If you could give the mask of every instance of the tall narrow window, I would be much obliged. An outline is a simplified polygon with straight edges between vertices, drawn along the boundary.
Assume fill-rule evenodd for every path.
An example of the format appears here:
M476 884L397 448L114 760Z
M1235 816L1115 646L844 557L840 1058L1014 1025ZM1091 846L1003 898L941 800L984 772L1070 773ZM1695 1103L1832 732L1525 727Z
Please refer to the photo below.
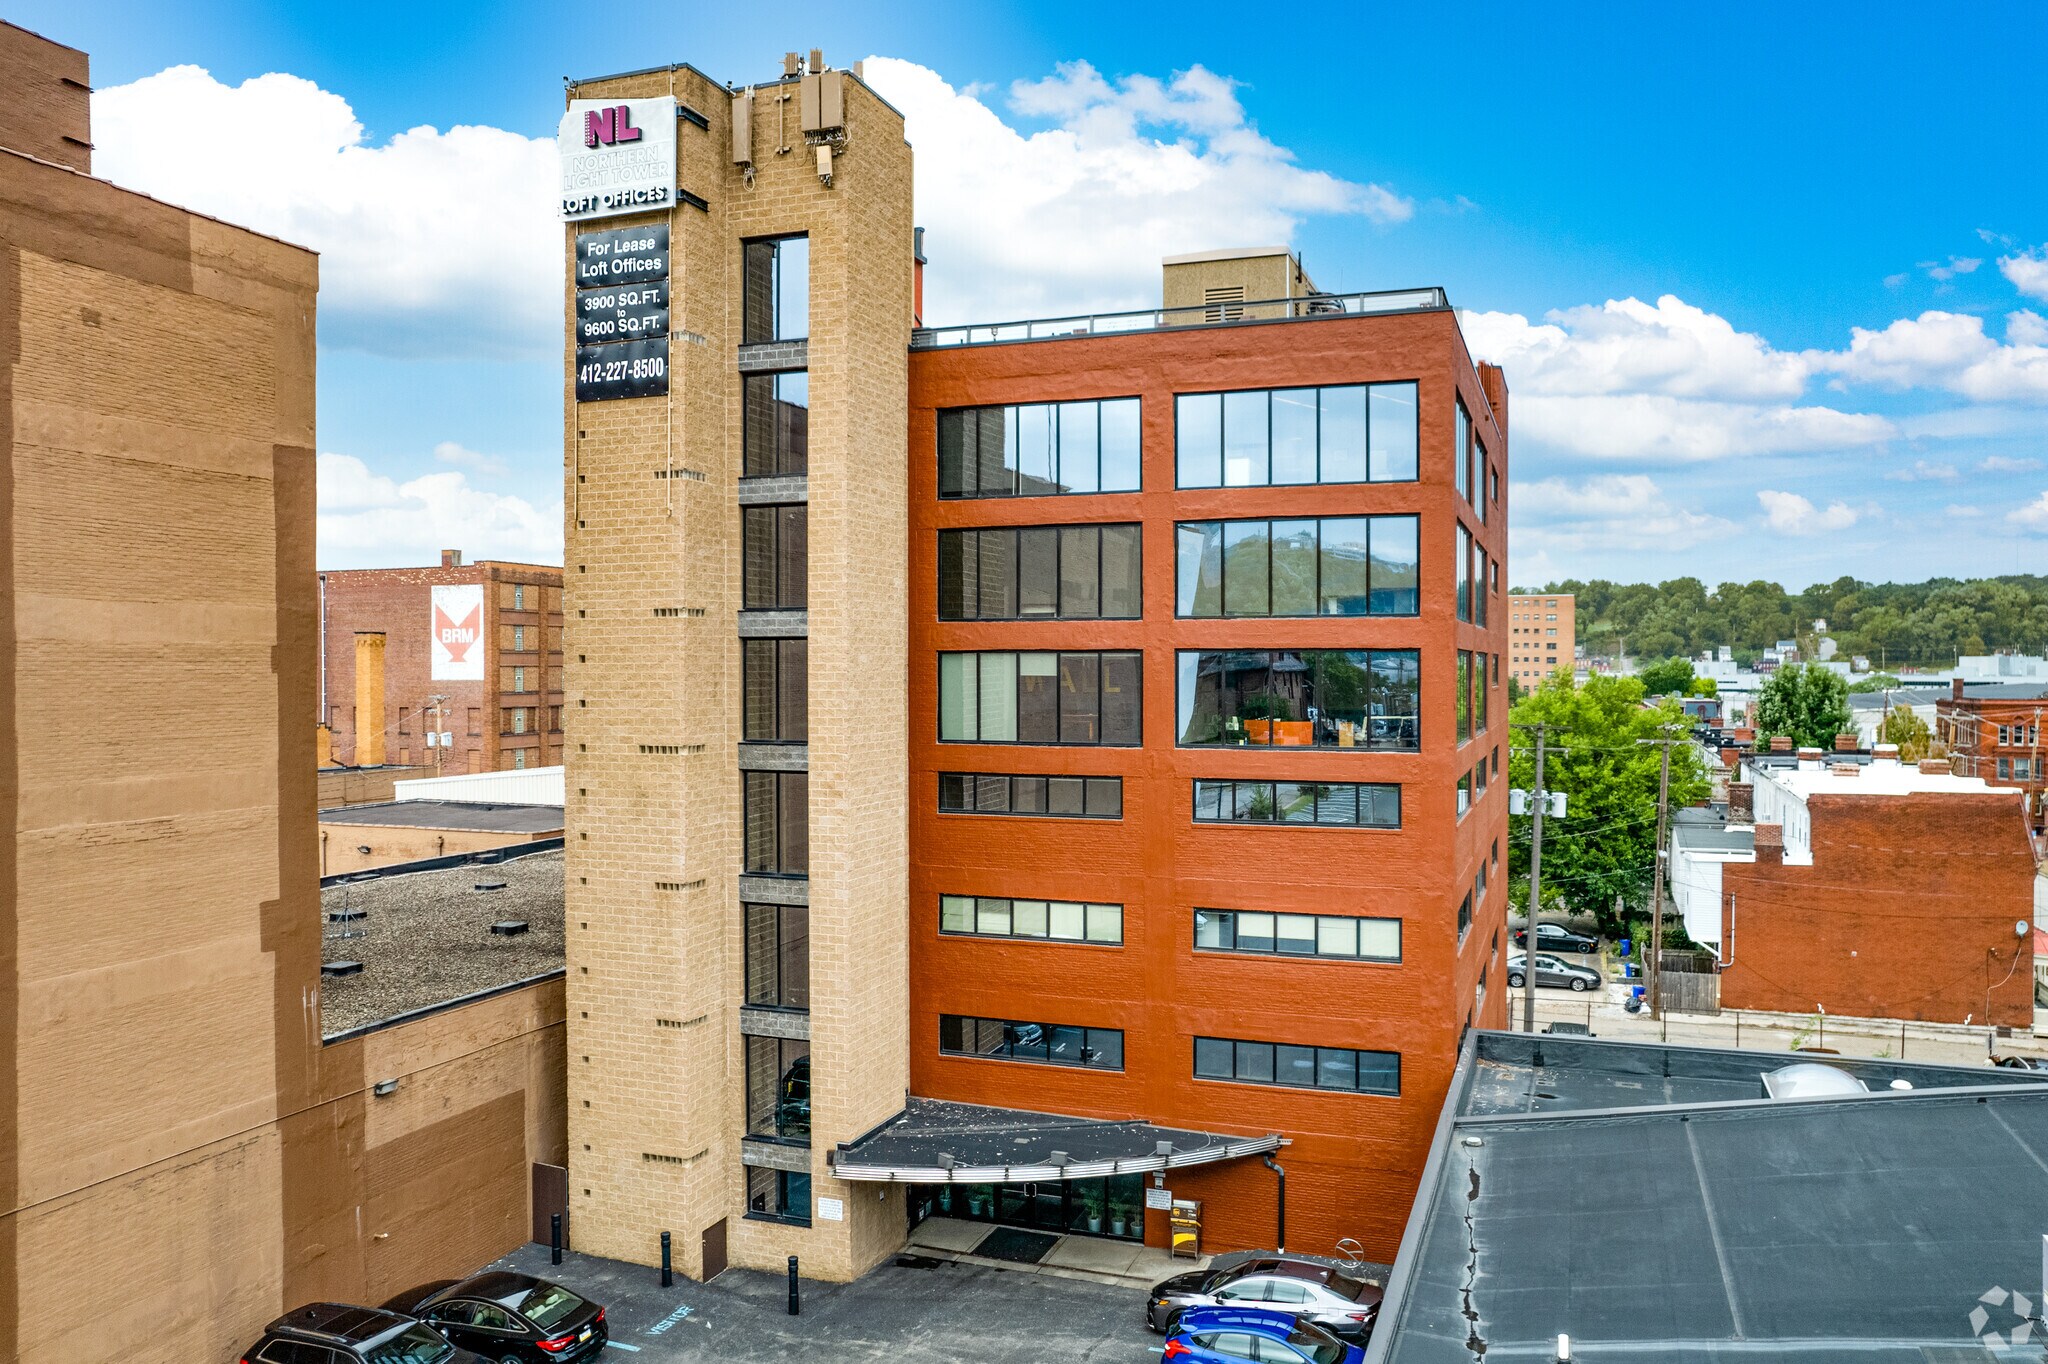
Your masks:
M797 236L746 242L743 246L743 342L751 343L804 339L809 335L809 238Z
M808 773L743 772L745 867L747 873L800 877L808 875Z
M807 603L807 505L751 506L743 507L743 609L802 609Z
M742 641L743 685L743 741L799 743L807 741L807 640L802 638L750 639Z
M1461 523L1457 528L1455 546L1456 562L1455 566L1457 619L1468 622L1472 620L1472 588L1471 577L1472 539L1470 533Z
M808 439L808 373L800 370L766 375L749 375L743 379L743 473L749 477L795 475L807 473Z
M1461 497L1470 498L1470 451L1472 438L1471 419L1461 396L1455 399L1454 446L1453 459L1456 488Z
M752 1006L796 1010L808 1010L809 958L808 907L759 904L742 905L744 921L745 981L747 1003Z

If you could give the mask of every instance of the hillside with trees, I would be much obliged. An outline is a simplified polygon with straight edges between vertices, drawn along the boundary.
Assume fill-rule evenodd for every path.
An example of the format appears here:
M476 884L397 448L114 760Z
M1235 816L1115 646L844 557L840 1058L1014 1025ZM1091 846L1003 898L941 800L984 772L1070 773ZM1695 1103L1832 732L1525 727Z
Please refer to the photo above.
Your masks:
M1620 584L1605 580L1566 580L1535 589L1513 590L1575 595L1578 642L1595 655L1627 654L1640 659L1690 655L1727 645L1745 665L1778 641L1810 636L1815 619L1825 619L1842 655L1867 654L1874 667L1952 665L1958 654L1981 654L2004 648L2036 653L2048 650L2048 576L2011 575L1985 579L1934 579L1918 584L1873 584L1846 577L1793 594L1774 582L1725 583L1711 590L1697 578L1678 578L1658 584Z

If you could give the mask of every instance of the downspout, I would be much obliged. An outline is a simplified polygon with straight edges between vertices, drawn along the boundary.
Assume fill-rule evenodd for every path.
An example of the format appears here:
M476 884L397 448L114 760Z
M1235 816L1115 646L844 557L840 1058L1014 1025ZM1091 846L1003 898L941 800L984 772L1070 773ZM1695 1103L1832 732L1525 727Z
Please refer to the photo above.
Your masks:
M326 575L322 573L318 575L320 631L318 650L320 678L319 710L317 723L325 726L328 722L327 677L327 657L326 653L328 618L328 609L326 591Z
M1264 1164L1276 1174L1276 1236L1275 1251L1284 1251L1286 1218L1285 1213L1285 1181L1286 1177L1284 1169L1269 1153L1262 1157Z

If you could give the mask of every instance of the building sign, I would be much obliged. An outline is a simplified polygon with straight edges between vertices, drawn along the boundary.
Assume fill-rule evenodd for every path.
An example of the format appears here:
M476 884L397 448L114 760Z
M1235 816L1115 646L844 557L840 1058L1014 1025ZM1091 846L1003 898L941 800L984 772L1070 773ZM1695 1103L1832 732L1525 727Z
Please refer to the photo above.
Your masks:
M631 228L578 232L575 241L575 283L578 290L612 285L664 281L669 277L669 227L666 223Z
M569 221L672 208L676 200L676 142L677 102L673 96L627 100L573 100L558 125L562 216Z
M1145 1207L1149 1209L1170 1210L1173 1202L1172 1190L1149 1186L1145 1191Z
M579 345L594 345L606 342L668 335L668 286L665 280L650 283L578 291L577 299L576 339Z
M474 583L431 586L431 679L438 681L481 681L485 679L484 614L483 584Z
M669 226L665 225L578 232L573 256L576 279L576 402L666 395L669 390Z
M668 390L668 339L665 335L657 338L595 345L579 345L576 350L576 401L580 403L614 399L665 395Z

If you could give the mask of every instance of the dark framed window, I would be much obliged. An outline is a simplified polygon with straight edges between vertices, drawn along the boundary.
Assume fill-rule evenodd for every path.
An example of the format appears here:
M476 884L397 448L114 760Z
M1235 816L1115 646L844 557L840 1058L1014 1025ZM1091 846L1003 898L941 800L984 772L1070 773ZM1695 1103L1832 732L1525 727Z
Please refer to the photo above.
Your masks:
M1141 527L1136 524L1112 524L941 530L938 542L938 600L940 620L1089 619L1138 619L1142 613Z
M1467 772L1459 777L1456 788L1456 816L1461 821L1471 809L1473 782L1471 773Z
M798 370L743 376L743 476L760 477L807 474L808 463L808 372Z
M1187 618L1316 616L1414 615L1419 613L1419 517L1387 516L1180 523L1176 527L1176 614Z
M1067 402L940 410L937 420L938 488L941 498L1004 497L1139 491L1140 484L1140 399L1132 397Z
M800 877L807 876L808 860L807 797L808 774L804 772L765 772L743 771L745 866L746 873Z
M1415 750L1419 743L1419 652L1412 650L1179 651L1177 654L1179 744L1183 746L1287 746Z
M1470 533L1461 522L1457 527L1455 551L1457 557L1455 566L1456 586L1457 620L1464 622L1473 621L1473 597L1471 573L1473 545Z
M807 602L807 505L743 506L743 590L742 609L804 609Z
M1204 1079L1387 1095L1399 1095L1400 1059L1398 1053L1198 1037L1194 1038L1194 1076Z
M1473 623L1483 627L1488 624L1488 598L1489 558L1483 548L1474 541L1472 545L1472 565L1470 599Z
M755 1007L808 1011L808 907L744 903L743 911L746 1003Z
M945 934L1095 943L1119 945L1123 942L1123 909L1121 905L954 895L940 895L940 931Z
M808 1173L782 1170L759 1166L747 1166L748 1218L778 1221L807 1226L811 1224L811 1178Z
M811 1066L808 1041L748 1035L743 1038L745 1048L747 1119L747 1135L793 1144L809 1144L811 1124Z
M1404 381L1380 384L1183 394L1176 396L1175 423L1177 484L1189 488L1411 481L1417 477L1417 383Z
M1489 657L1484 651L1474 655L1473 697L1472 704L1475 716L1475 731L1484 734L1490 724L1491 691L1490 682Z
M1396 784L1285 782L1261 780L1195 780L1194 785L1194 820L1200 822L1279 824L1297 826L1400 828L1401 819L1401 788Z
M1027 1061L1113 1071L1123 1070L1123 1031L1116 1029L950 1015L939 1016L939 1048L943 1054L1006 1060Z
M1456 740L1462 744L1472 737L1472 719L1473 715L1472 692L1473 656L1471 652L1462 650L1457 652L1456 673Z
M1142 744L1141 653L1135 652L1045 652L940 653L939 657L939 738L945 742L1133 746Z
M809 334L810 253L808 237L800 235L743 242L743 343L806 339Z
M1087 777L1067 775L1026 775L969 773L939 773L939 810L945 813L1011 815L1043 817L1121 819L1123 798L1121 777Z
M807 741L807 638L743 639L742 643L743 741L799 743Z
M1194 945L1197 950L1263 955L1309 956L1340 960L1400 962L1402 925L1400 919L1208 909L1194 910Z
M1454 427L1454 457L1455 483L1458 493L1469 501L1471 495L1470 472L1470 456L1472 440L1472 421L1462 396L1454 397L1455 408Z
M1462 901L1458 912L1457 927L1457 939L1461 944L1472 922L1474 902L1474 897L1469 891Z

